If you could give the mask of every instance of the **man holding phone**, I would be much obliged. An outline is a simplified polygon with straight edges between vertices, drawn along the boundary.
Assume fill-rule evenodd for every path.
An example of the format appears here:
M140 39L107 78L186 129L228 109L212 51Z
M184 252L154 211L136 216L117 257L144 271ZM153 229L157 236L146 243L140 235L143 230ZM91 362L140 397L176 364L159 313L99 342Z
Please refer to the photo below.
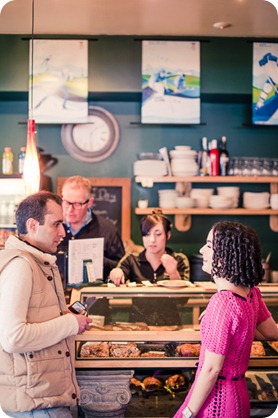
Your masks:
M18 237L10 236L6 242L5 249L0 252L0 362L1 366L0 405L4 412L9 416L18 418L47 416L51 418L71 418L70 408L78 404L80 395L74 368L74 335L88 330L91 320L85 315L75 314L67 310L62 283L54 254L61 239L64 235L63 216L60 197L50 192L43 191L26 197L19 205L16 214Z
M75 301L74 303L70 305L68 309L75 314L85 315L87 316L88 314L87 309L88 308L79 301Z

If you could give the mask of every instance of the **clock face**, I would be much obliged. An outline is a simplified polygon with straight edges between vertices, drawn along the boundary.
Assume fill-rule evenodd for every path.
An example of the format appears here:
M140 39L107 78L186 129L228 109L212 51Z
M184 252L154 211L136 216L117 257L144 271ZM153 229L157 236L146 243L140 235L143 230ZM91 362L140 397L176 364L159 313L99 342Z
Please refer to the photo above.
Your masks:
M89 109L88 123L83 124L63 125L61 134L63 144L70 155L79 160L89 162L95 162L103 160L109 157L114 151L118 145L120 137L119 132L119 128L116 120L112 114L103 108L95 106L90 106Z

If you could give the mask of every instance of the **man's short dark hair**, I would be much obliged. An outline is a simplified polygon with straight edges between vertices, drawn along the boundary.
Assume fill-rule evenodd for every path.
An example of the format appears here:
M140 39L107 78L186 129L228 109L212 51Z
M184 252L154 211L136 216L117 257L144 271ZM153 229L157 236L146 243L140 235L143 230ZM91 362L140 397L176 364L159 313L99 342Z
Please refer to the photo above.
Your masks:
M45 216L47 213L47 201L53 201L61 206L62 204L62 200L60 196L51 192L47 191L39 191L38 193L32 194L23 199L20 203L16 211L16 223L19 236L27 234L26 223L29 218L32 218L38 221L40 225L43 225L45 220Z

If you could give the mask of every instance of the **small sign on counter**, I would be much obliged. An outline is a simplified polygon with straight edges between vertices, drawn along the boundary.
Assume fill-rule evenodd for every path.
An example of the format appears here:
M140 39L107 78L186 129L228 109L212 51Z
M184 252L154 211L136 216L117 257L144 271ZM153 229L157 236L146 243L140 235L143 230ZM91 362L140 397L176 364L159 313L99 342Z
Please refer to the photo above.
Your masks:
M104 242L104 238L92 238L88 239L69 240L68 267L68 283L71 284L83 283L83 260L92 260L93 264L94 272L94 280L103 278L103 262ZM88 281L90 282L90 277L88 277Z

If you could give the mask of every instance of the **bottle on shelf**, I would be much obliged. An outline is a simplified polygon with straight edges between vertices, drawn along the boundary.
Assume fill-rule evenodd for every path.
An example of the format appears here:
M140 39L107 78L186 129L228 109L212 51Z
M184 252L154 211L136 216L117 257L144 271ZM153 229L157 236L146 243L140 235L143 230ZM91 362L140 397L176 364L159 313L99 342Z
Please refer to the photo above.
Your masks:
M13 174L13 157L12 148L10 147L5 147L4 150L2 157L2 172L4 175L8 175Z
M199 175L202 176L210 175L210 157L208 147L208 142L207 137L203 137L202 140L202 149L199 155Z
M220 175L223 176L227 176L229 172L229 160L230 160L228 151L227 150L227 140L226 136L222 136L220 146L220 157L219 161L220 167Z
M18 172L19 174L23 174L24 163L25 159L26 151L26 147L21 147L20 150L20 152L18 156Z
M219 174L219 169L220 163L219 165L220 157L217 141L218 140L214 139L211 141L210 160L211 172L211 176L218 176Z

